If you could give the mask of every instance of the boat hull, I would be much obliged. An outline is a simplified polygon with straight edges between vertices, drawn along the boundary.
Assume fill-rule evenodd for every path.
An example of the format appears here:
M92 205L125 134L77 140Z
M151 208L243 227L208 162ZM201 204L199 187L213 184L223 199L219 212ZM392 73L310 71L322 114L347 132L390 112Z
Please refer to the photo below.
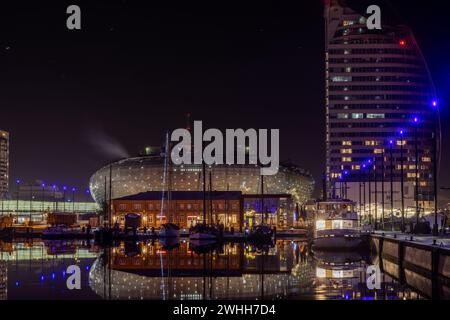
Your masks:
M363 240L359 237L325 237L321 238L315 238L313 241L312 249L321 250L353 250L359 248L363 245Z
M158 237L163 238L178 238L179 236L179 230L169 229L164 229L159 232Z
M204 233L198 232L200 233L194 233L190 234L189 238L190 240L205 241L217 241L217 236L213 234L208 233Z

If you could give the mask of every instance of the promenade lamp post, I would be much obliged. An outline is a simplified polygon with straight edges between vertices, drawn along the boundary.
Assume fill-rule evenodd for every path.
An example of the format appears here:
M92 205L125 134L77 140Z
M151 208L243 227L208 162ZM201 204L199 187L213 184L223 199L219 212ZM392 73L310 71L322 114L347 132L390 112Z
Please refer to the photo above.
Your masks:
M385 149L383 144L381 167L381 180L382 184L381 187L382 188L381 192L382 200L381 199L382 205L382 216L381 218L382 228L384 231L385 223L385 184L384 186L385 180Z
M438 131L439 113L439 109L437 100L432 101L432 106L434 110L434 114L433 137L433 180L434 202L435 207L434 210L434 216L433 235L438 237L438 199L437 184L438 186L437 167L438 158L437 153L437 137Z
M76 189L74 186L72 189L72 213L75 213L75 195Z
M57 210L57 204L56 191L57 187L55 184L52 186L53 194L53 212L56 212Z
M394 231L394 201L393 182L393 171L394 167L393 154L393 150L394 140L390 140L389 142L390 162L390 188L391 216L391 231Z
M66 195L67 187L65 186L63 186L63 212L66 212Z
M348 199L348 194L347 177L348 177L350 173L350 172L346 170L343 172L344 182L344 198L347 199Z
M42 193L41 204L42 208L41 206L41 221L45 220L44 219L45 203L45 190L46 184L44 183L41 184L42 189Z
M20 179L16 179L16 189L17 193L16 198L16 221L18 224L19 220L19 196L21 180Z
M361 227L362 223L362 204L362 191L361 174L361 165L359 168L359 177L360 177L358 182L359 188L359 205L360 217L359 222Z
M368 196L369 204L369 225L372 225L372 191L371 187L372 183L372 178L373 162L370 158L368 161L368 173L367 171L368 179L368 192L369 192Z
M419 119L418 117L414 117L413 121L414 125L414 134L415 156L415 193L416 215L416 226L418 226L419 222L420 209L419 206L419 161L418 140L418 131Z
M399 134L401 139L400 144L400 149L401 177L401 232L405 232L405 222L404 201L404 140L405 131L404 130L400 130Z
M362 171L363 189L363 202L364 214L364 218L366 218L366 170L367 166L366 163L363 163L362 166Z
M376 231L378 228L378 173L377 158L375 155L374 162L374 185L375 189L374 198L374 208L375 212L374 217L374 227Z

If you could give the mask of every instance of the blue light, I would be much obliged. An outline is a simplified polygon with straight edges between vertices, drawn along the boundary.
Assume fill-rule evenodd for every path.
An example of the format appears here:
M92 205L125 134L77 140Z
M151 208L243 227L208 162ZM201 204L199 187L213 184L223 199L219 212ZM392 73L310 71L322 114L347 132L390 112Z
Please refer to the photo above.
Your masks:
M42 281L46 280L45 279L44 275L41 275L40 280Z
M401 131L400 129L400 133L399 131L400 135L404 135L405 131L402 129Z
M392 141L391 139L389 142L390 145L393 145L394 143L393 139Z
M76 190L76 188L74 186L72 189L72 192L75 192Z
M52 279L54 280L56 277L55 273L52 273Z
M41 184L42 188L45 188L46 184L45 186L45 183L43 183Z
M432 102L432 106L436 108L438 105L438 104L437 100L433 100Z
M53 185L52 188L54 190L56 190L57 186L56 188L56 185Z
M66 277L66 271L62 271L62 276L65 277Z
M86 271L89 271L90 267L88 266L86 266L85 270L86 268Z
M20 184L21 183L20 179L17 179L16 182L16 184Z
M16 281L15 284L16 287L19 287L20 283L19 281Z

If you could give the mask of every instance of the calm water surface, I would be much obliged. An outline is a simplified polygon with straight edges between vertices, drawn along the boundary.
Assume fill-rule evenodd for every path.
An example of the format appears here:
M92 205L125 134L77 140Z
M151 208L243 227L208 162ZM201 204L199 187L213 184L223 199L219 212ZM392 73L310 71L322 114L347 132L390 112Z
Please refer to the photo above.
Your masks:
M371 300L376 299L422 299L420 295L396 282L387 275L382 275L382 290L368 290L366 284L366 267L372 263L370 258L360 253L338 253L310 252L306 243L299 240L279 240L272 247L259 248L243 243L227 244L215 248L201 249L185 240L178 244L151 242L123 242L107 249L85 241L35 241L26 242L0 242L0 299L46 299L50 300L65 299L152 299L163 300L238 299L357 299ZM66 283L69 276L66 271L69 265L78 265L81 270L81 290L68 290Z

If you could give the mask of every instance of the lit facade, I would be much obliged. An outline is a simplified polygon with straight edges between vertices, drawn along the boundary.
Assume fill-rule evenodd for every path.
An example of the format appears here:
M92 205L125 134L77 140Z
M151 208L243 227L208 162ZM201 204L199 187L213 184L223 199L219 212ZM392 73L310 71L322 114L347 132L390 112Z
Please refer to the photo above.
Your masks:
M329 196L340 196L335 185L344 179L349 182L367 181L369 174L379 182L384 178L386 191L389 187L390 171L392 166L394 183L401 180L403 158L403 174L406 188L414 193L409 201L414 202L417 197L425 208L431 206L434 200L433 191L433 133L435 122L435 110L431 107L435 97L435 90L424 58L411 30L405 26L383 25L381 30L367 30L366 17L344 5L344 1L330 0L325 5L326 39L326 162ZM415 194L416 165L418 169L419 191ZM348 184L349 188L354 187L353 194L358 194L359 183ZM369 160L373 162L364 169L362 164ZM417 137L418 161L416 164L416 138ZM359 195L351 200L359 201ZM377 192L382 192L380 183ZM375 193L370 194L374 202ZM389 151L392 143L392 157ZM379 202L382 196L377 193ZM399 203L395 201L396 209Z
M91 193L97 203L104 203L105 197L109 200L109 193L111 189L113 199L148 191L160 191L164 189L164 170L163 159L159 156L145 156L141 157L125 159L106 166L94 173L90 180L90 187ZM206 173L207 186L209 182L209 175L211 171L212 191L240 191L244 194L261 194L261 184L260 167L253 165L217 165L207 168ZM314 180L309 173L293 165L281 165L277 175L264 177L264 194L291 194L294 202L302 203L310 199L314 186ZM202 165L183 165L181 166L171 166L170 182L172 191L202 191ZM109 182L110 168L111 167L112 184L110 189Z
M0 130L0 198L4 198L9 191L9 133L5 131Z
M159 228L161 224L170 222L175 223L184 229L192 227L199 223L203 222L203 194L200 192L171 192L171 201L167 200L168 194L164 193L165 200L162 204L162 192L148 192L130 196L123 197L112 201L113 215L113 223L117 223L124 226L126 215L131 213L140 215L141 221L141 226L149 228ZM209 223L219 224L223 223L225 227L232 228L239 230L243 220L243 200L241 192L212 192L206 195L206 222Z

